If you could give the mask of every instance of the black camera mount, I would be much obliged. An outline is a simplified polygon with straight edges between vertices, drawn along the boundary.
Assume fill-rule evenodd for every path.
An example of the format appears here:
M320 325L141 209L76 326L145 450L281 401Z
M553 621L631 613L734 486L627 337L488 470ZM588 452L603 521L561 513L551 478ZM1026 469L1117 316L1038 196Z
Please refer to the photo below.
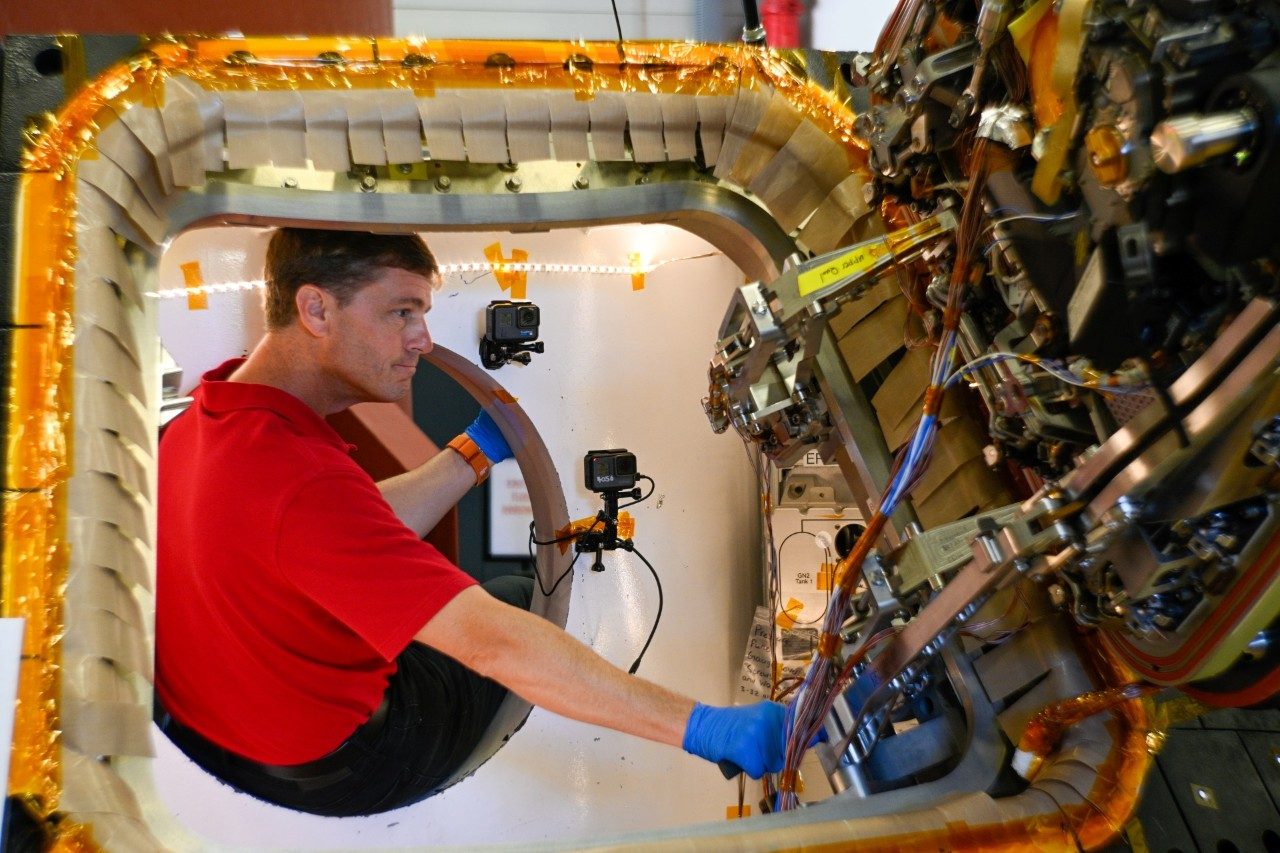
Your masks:
M531 353L544 353L544 343L540 341L536 342L516 344L499 344L490 342L488 338L481 339L479 352L482 366L492 371L512 362L527 365L531 362Z
M539 334L540 308L531 302L497 300L490 303L485 312L485 332L479 346L480 362L486 369L494 370L513 362L528 365L531 360L531 353L544 353L544 343L536 340Z
M634 502L641 500L642 492L635 484L643 475L638 474L635 455L623 449L589 450L584 459L584 478L586 487L602 496L605 504L590 529L578 535L575 541L575 550L580 553L595 552L596 558L591 570L599 572L604 570L602 555L604 551L620 549L633 551L632 540L618 538L619 498L627 498Z

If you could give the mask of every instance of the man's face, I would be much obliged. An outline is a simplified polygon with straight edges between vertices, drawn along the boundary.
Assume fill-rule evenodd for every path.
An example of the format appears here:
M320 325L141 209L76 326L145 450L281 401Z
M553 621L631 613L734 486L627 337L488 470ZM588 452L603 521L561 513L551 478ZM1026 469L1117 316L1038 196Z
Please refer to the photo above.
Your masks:
M395 268L387 268L377 277L362 287L346 305L335 307L326 361L327 372L359 401L388 402L402 398L409 390L419 356L431 350L432 344L425 317L432 304L432 281L418 274Z

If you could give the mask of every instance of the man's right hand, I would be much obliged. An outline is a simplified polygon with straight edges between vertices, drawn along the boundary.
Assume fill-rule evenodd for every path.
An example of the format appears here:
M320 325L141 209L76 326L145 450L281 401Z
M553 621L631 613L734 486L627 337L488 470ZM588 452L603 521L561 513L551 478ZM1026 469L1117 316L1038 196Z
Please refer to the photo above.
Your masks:
M776 773L783 769L785 755L784 708L779 703L766 701L745 706L717 707L696 704L687 723L682 745L685 751L713 762L731 761L753 778L758 778L767 772Z

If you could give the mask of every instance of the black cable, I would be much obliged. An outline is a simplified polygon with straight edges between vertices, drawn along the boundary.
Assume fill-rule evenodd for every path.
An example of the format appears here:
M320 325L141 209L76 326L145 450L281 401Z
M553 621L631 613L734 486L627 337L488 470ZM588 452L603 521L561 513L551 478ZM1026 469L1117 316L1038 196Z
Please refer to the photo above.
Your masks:
M650 484L650 488L648 492L639 498L618 506L619 510L636 505L650 498L653 494L656 488L656 484L652 478L642 474L636 474L636 480L647 480Z
M621 51L621 45L624 40L621 27L619 14L616 0L611 0L612 7L618 36L619 48Z
M578 559L581 555L581 552L576 553L566 570L558 577L549 590L546 589L536 563L536 559L533 552L533 545L552 545L576 539L577 533L575 533L545 541L539 541L534 538L534 522L530 522L529 531L528 548L530 559L534 564L533 574L544 597L550 597L556 591L563 580L571 574Z
M663 590L658 574L652 565L637 548L629 543L624 547L636 555L646 566L653 576L658 591L658 605L657 612L653 626L645 643L636 659L629 669L629 674L635 674L655 635L663 613Z
M744 19L745 19L742 35L743 42L747 44L762 47L766 46L766 34L761 22L758 9L755 0L743 0Z

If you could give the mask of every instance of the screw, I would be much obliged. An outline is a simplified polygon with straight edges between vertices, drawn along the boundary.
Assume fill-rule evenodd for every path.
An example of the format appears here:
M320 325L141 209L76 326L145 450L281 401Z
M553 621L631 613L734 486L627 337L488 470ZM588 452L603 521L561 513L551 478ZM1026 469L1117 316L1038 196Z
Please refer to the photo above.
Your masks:
M288 177L283 180L282 185L285 188L292 189L297 187L298 185L297 179L292 177Z
M651 177L647 174L642 174L636 181L636 185L642 185L650 183Z
M402 175L408 175L412 173L412 166L409 164L401 164L397 166L397 171Z
M573 187L580 190L587 189L590 185L589 178L585 175L581 175L573 182Z
M449 176L445 175L439 175L435 181L435 188L441 192L449 192L451 185L451 180Z
M508 190L512 192L519 192L522 187L522 181L519 176L513 175L505 181L505 185Z
M377 180L375 176L371 174L365 174L360 180L360 187L362 192L371 192L375 190L377 185Z

